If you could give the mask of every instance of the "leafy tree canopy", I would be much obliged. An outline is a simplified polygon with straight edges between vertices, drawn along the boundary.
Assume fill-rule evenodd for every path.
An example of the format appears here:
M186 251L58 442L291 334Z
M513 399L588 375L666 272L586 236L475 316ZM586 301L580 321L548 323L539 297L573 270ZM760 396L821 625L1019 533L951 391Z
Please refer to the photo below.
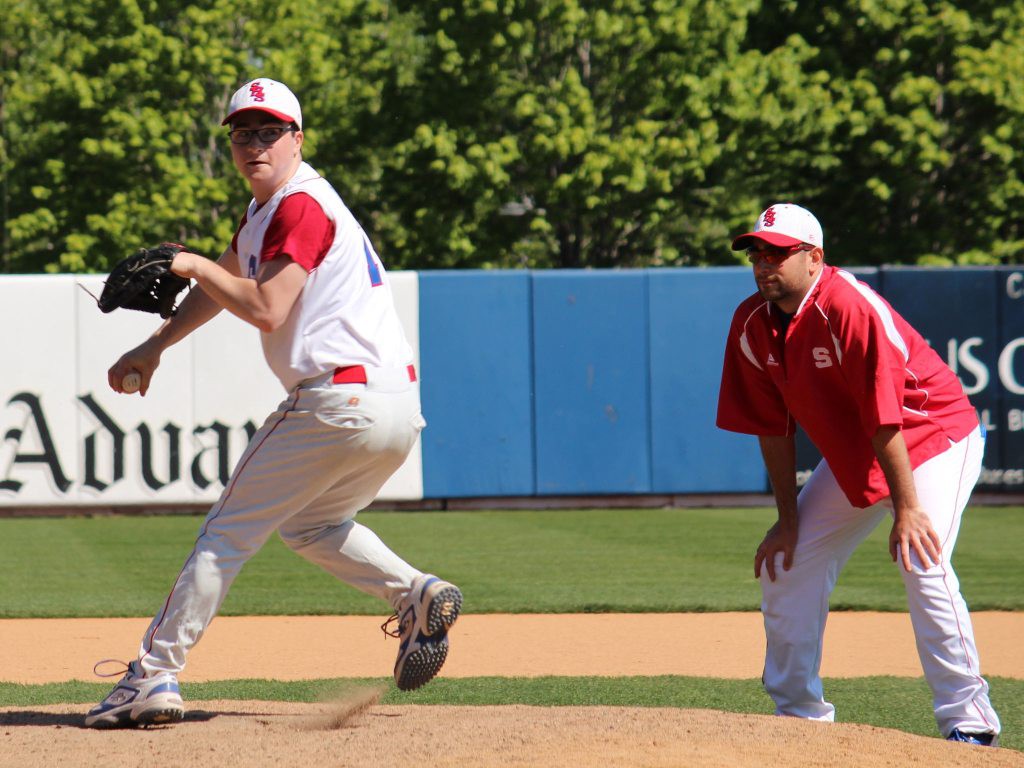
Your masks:
M171 2L167 0L0 0L5 31L0 42L0 161L3 225L1 268L7 272L100 272L139 245L174 239L216 258L229 241L249 194L233 168L220 120L231 91L256 75L287 82L303 101L307 159L333 182L393 268L584 267L737 264L727 242L771 202L794 201L811 208L824 224L829 261L842 264L1022 262L1024 170L1018 144L1024 128L1024 0L833 0L823 4L745 0L321 0Z

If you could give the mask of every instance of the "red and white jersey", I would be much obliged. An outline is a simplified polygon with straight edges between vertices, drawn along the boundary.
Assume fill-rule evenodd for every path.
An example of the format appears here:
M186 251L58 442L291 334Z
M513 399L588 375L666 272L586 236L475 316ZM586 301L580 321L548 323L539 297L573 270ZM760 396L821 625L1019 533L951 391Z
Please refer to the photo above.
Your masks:
M260 263L284 256L303 266L309 276L286 321L275 331L261 334L266 361L288 391L301 381L349 365L404 369L414 358L396 312L388 277L365 233L331 185L304 161L292 178L261 207L253 199L232 240L232 248L238 256L242 274L254 279Z
M726 430L764 436L792 435L798 422L827 461L845 495L854 506L866 507L890 495L888 486L870 441L881 425L901 426L913 468L948 449L978 426L977 416L956 376L922 337L880 295L845 271L826 265L784 331L779 309L756 293L741 303L735 313L727 342L716 424Z

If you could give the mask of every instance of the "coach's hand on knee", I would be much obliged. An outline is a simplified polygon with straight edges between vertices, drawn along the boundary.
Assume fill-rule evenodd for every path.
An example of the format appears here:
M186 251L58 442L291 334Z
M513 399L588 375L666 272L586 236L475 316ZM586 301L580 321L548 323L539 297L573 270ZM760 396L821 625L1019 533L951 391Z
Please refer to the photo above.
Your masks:
M923 568L928 570L941 561L941 541L934 529L927 514L920 507L906 507L894 510L894 521L889 540L889 547L891 558L895 562L899 556L906 571L911 572L911 549L915 552Z
M791 568L798 537L798 531L796 525L783 525L778 521L768 531L758 548L755 555L754 570L755 578L760 578L762 565L766 567L769 579L774 582L776 578L776 556L779 552L783 553L783 570L787 571Z

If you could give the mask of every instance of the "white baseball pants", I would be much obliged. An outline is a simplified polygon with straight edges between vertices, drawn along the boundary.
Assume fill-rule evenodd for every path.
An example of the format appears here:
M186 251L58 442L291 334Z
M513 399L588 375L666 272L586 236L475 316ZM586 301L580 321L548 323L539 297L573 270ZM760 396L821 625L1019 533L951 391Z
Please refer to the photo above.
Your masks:
M162 609L157 613L143 639L138 659L147 675L169 672L177 674L184 668L186 655L213 619L241 567L276 529L287 546L344 582L397 606L421 573L392 552L373 532L353 520L357 512L367 506L409 453L425 423L420 412L419 385L411 381L405 368L397 370L367 369L368 384L332 384L330 375L304 382L285 399L250 441L222 494L205 519L197 539Z
M893 509L888 499L867 509L853 508L841 491L826 461L821 462L798 497L799 535L791 569L783 571L781 553L777 555L775 583L769 580L766 567L761 570L762 609L768 645L762 682L776 704L776 714L828 721L834 720L834 706L825 700L819 671L830 596L841 570L854 550ZM936 720L944 738L956 727L969 732L1000 732L1000 722L989 701L988 685L981 675L970 618L951 561L963 511L980 474L984 442L979 429L913 471L917 495L942 543L942 562L925 570L912 550L912 572L897 564L904 581L919 657L932 693Z

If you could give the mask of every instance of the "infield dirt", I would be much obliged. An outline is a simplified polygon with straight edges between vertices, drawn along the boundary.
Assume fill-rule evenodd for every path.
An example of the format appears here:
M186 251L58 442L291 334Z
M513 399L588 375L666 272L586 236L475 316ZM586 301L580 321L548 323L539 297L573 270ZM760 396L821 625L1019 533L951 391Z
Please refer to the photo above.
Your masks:
M515 766L853 766L1024 766L1024 755L1015 751L978 748L863 725L810 723L788 719L702 710L602 707L467 707L378 705L374 690L364 689L332 702L316 704L222 701L187 702L186 721L173 727L118 731L94 731L83 728L83 705L0 708L0 765L33 768L59 765L114 768L154 764L210 768L252 766ZM670 674L746 678L759 676L764 644L759 614L603 614L578 616L464 616L452 632L452 653L443 676L632 675ZM220 617L191 655L183 682L238 678L300 679L383 676L392 664L396 641L385 641L373 617ZM92 664L105 657L131 658L148 621L139 619L0 620L0 680L29 683L91 678ZM921 676L907 615L835 613L829 619L822 673L830 678L875 675ZM973 618L985 674L1024 678L1024 662L1016 639L1024 635L1024 613L976 613Z

